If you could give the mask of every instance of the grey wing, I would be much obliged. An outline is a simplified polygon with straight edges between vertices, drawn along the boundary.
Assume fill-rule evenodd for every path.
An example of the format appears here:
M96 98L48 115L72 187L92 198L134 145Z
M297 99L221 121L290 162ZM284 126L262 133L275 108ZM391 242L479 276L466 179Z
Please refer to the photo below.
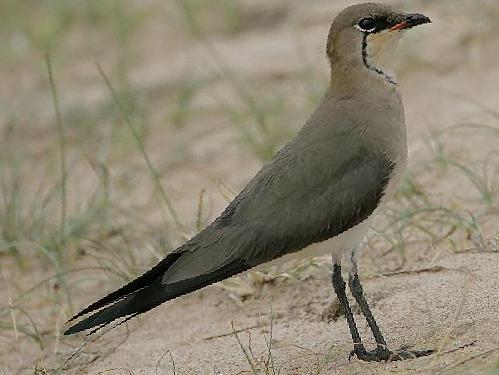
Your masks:
M97 330L122 317L128 319L151 309L167 301L229 277L257 265L299 250L313 243L322 241L335 236L365 220L376 208L383 194L393 169L393 164L380 153L373 152L357 139L353 139L347 135L336 135L333 149L327 138L322 139L309 139L299 136L281 151L269 164L265 166L227 208L220 217L204 230L144 274L126 285L95 302L74 316L71 320L93 313L68 329L64 334L71 334L92 328Z
M300 250L311 244L329 239L366 220L379 204L395 166L381 153L372 152L357 139L341 135L335 141L335 151L325 140L309 145L303 140L291 143L277 154L271 163L265 166L225 210L216 221L188 243L189 250L177 260L164 274L163 283L167 284L214 272L230 264L238 264L237 270L241 271Z

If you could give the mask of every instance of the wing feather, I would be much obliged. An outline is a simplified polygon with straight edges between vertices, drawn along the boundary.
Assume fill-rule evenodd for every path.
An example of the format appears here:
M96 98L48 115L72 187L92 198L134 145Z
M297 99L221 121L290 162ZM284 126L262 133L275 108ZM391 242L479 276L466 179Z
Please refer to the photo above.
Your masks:
M257 265L300 250L311 244L324 241L353 227L367 219L378 206L396 165L382 153L372 148L356 133L343 127L331 128L327 121L314 129L302 130L295 139L286 145L252 180L213 223L142 276L84 309L70 320L79 318L89 313L94 313L67 330L66 335L95 327L102 327L119 318L134 316L149 310L164 302L234 275Z

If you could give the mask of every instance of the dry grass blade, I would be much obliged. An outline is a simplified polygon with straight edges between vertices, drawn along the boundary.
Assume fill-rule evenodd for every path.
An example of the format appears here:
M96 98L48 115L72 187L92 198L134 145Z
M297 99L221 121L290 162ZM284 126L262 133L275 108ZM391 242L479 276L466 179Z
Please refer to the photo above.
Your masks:
M121 101L119 96L101 66L97 63L96 65L100 75L108 88L125 121L135 140L144 159L155 184L161 196L163 201L166 206L178 229L182 233L186 233L180 221L177 213L170 199L162 186L160 177L152 162L138 133L126 109Z
M66 146L65 133L60 110L58 95L55 82L50 55L47 53L45 57L47 70L51 89L56 117L57 131L59 139L59 152L60 162L61 184L61 204L60 227L60 246L64 244L67 209L67 177L66 154Z
M253 375L258 375L258 373L257 368L250 355L242 343L237 332L237 331L234 326L234 322L232 320L231 325L232 333L236 339L239 346L244 355L246 360L250 366L252 371Z
M175 361L171 350L167 350L158 360L155 367L155 373L157 374L162 360L163 360L166 355L169 355L172 366L173 375L177 375L177 373Z

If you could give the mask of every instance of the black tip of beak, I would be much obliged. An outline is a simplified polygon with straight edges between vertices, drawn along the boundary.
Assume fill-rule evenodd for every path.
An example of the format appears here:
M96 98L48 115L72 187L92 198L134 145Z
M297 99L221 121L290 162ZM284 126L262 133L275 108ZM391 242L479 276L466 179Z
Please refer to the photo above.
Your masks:
M418 14L417 13L413 14L410 14L406 15L406 17L405 21L407 25L408 28L414 27L420 25L429 23L433 22L428 17L422 14Z

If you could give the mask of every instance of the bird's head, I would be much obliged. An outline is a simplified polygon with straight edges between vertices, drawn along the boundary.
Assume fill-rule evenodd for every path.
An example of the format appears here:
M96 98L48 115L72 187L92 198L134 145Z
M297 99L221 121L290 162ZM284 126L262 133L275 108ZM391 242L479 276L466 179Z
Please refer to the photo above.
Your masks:
M429 18L421 14L413 13L404 13L388 5L376 3L365 3L348 7L338 14L331 27L328 38L327 47L327 53L331 63L334 74L347 74L349 69L366 69L371 73L392 83L396 83L393 71L394 54L403 32L416 26L432 22Z

